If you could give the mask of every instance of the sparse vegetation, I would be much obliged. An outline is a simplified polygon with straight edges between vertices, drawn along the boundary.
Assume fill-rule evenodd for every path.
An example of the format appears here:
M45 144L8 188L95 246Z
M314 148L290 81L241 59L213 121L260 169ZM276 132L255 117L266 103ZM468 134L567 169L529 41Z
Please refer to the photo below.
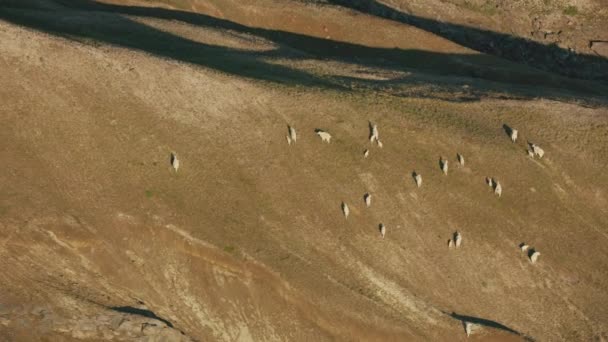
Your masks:
M145 195L148 199L149 198L153 197L154 193L152 190L145 190Z
M465 1L461 6L465 8L472 11L486 15L491 16L497 13L498 5L492 2L486 2L482 4L473 3L468 1Z
M566 16L567 15L573 16L578 14L578 9L576 6L572 5L567 7L563 10L563 12Z
M235 247L231 245L226 245L228 246L224 246L223 250L228 253L233 253L235 251Z

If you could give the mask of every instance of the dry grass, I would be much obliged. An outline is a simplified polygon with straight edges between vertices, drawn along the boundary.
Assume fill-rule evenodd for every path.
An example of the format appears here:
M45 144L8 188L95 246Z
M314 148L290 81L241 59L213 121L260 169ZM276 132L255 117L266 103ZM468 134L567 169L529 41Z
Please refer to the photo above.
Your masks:
M24 333L13 318L34 316L18 308L41 306L54 310L58 322L72 312L79 317L99 315L105 306L129 306L140 300L194 339L203 340L295 340L466 340L461 325L448 314L453 312L492 320L540 340L591 340L606 334L608 270L607 235L608 176L604 171L608 142L607 107L583 107L571 99L587 95L540 86L534 91L524 86L414 70L411 79L398 71L385 71L395 64L364 65L364 73L356 60L323 61L311 57L302 67L294 57L277 70L270 64L239 64L280 39L274 37L251 41L218 29L206 38L207 29L169 21L148 19L141 22L207 44L221 42L248 52L232 59L219 54L212 58L231 65L229 71L154 53L103 43L107 36L95 36L99 45L87 45L4 22L0 23L3 52L0 56L0 111L5 171L1 176L0 245L2 303L8 303L8 321L0 331L0 337ZM397 32L401 29L381 20L368 19L379 27L374 33L346 34L352 14L323 17L338 33L339 40L363 44L378 32ZM74 334L35 316L29 334L42 337L49 330L68 338ZM538 264L532 266L516 247L523 241L543 252ZM368 147L368 119L378 123L384 148ZM285 83L281 70L303 71L317 83ZM540 144L548 154L540 161L526 156L526 139ZM445 243L455 229L463 232L463 248L448 252ZM486 176L498 177L504 188L503 198L496 198L484 182ZM511 340L520 338L489 328L478 339ZM501 127L505 122L520 130L520 141L513 145ZM175 150L183 162L177 174L172 173L167 156ZM287 123L298 130L298 143L289 147L285 141ZM335 138L326 145L313 133L315 128L327 129ZM449 177L441 174L437 163L441 155L451 160ZM243 78L238 67L264 66L265 79L259 70ZM415 170L423 175L424 185L417 190L410 174ZM341 201L348 201L352 214L346 221L340 210ZM361 196L368 191L375 197L371 208L366 208ZM387 239L379 239L378 222L387 225ZM455 153L463 153L467 167L456 166ZM442 39L429 38L424 48L441 46ZM508 68L508 63L488 61L487 68ZM415 42L404 38L395 42L404 46ZM444 49L466 50L446 42ZM376 81L396 74L394 82ZM368 159L361 157L365 148L372 150ZM301 51L290 51L289 56L307 55ZM274 30L288 22L273 22ZM343 75L366 75L344 80ZM334 64L344 68L332 73Z

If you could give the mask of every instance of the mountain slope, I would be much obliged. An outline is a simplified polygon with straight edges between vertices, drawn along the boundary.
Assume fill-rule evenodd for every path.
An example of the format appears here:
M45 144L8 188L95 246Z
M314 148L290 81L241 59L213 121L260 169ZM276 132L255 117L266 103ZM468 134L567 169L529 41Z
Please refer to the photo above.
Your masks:
M133 339L218 340L465 340L462 319L497 326L481 328L470 339L476 340L588 340L606 338L608 263L607 189L608 120L605 98L571 88L580 83L517 65L522 72L539 77L537 89L489 71L474 79L465 76L467 72L395 67L396 61L325 54L308 39L259 29L243 33L243 29L123 14L100 9L87 25L87 10L3 7L0 28L2 45L0 83L2 155L6 169L1 175L0 237L3 291L0 297L0 336L9 340ZM429 34L416 49L431 50L432 43L462 55L477 54ZM533 266L517 246L524 241L543 253ZM384 147L369 146L368 123L377 122ZM544 159L530 159L525 152L527 139L546 150ZM485 183L487 175L501 180L504 195L497 199ZM368 42L354 32L339 41L362 45L351 51L365 52ZM462 249L448 250L446 242L457 229L464 237ZM379 30L416 30L369 17ZM513 145L501 127L504 123L520 129L520 140ZM491 58L481 70L509 69L510 63ZM333 135L331 144L323 144L313 131L320 127ZM297 144L286 145L287 124L298 130ZM437 163L441 155L451 161L448 177L442 174ZM181 162L178 173L171 171L169 153L176 152ZM337 28L350 17L352 13L335 10ZM424 185L417 189L410 174L415 171L423 175ZM352 211L346 220L339 209L344 200ZM466 156L465 167L456 166L456 152ZM362 195L370 191L373 205L366 209ZM377 224L387 225L387 237L381 240ZM44 19L65 14L53 23Z

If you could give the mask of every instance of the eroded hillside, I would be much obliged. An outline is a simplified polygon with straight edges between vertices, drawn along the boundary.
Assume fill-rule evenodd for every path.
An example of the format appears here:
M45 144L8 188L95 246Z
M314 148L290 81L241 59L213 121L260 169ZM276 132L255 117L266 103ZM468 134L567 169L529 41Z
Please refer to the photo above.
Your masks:
M463 321L476 323L471 340L608 340L608 231L608 175L605 171L608 148L608 123L605 84L566 77L481 53L416 27L339 7L297 2L204 2L158 3L71 1L0 2L0 107L3 171L0 175L0 338L8 340L146 340L151 341L466 340ZM524 241L542 253L535 265L517 247ZM383 149L369 143L369 122L378 123ZM527 156L527 141L541 145L547 154L541 159ZM485 177L496 177L504 188L499 199L485 183ZM457 229L463 235L462 247L449 249L446 242ZM512 144L502 125L517 127L520 140ZM286 144L287 124L298 130L297 143ZM322 142L314 129L324 129L333 135L330 145ZM181 159L178 173L172 170L169 159L171 151ZM447 177L439 169L439 157L448 158L450 167ZM414 171L423 175L423 186L418 189L411 176ZM374 197L368 209L362 198L367 191ZM351 213L345 220L340 207L344 200ZM377 231L380 222L388 228L384 240ZM458 166L456 152L465 156L465 166Z

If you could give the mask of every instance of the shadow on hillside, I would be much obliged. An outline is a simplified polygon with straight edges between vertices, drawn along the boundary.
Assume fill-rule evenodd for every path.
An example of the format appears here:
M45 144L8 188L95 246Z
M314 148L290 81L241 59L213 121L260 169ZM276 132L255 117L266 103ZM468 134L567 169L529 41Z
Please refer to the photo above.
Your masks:
M526 64L542 70L550 71L570 77L596 80L608 83L608 59L596 55L580 54L561 48L555 44L547 45L528 39L507 34L429 19L402 12L375 0L326 0L332 4L342 6L364 13L414 26L450 40L460 45L488 54L507 59L514 62Z
M149 310L143 309L138 308L130 306L122 306L120 307L110 307L110 309L118 312L131 314L154 319L158 320L164 323L168 326L172 328L174 327L171 322L163 318L158 316L153 312Z
M463 81L460 77L482 81L464 97L445 95L442 99L452 101L476 101L489 93L508 94L509 98L527 99L541 97L564 101L579 101L582 93L602 96L604 88L596 84L568 79L501 60L495 57L481 54L445 54L426 51L377 48L319 38L288 32L251 27L201 14L158 8L102 4L91 0L47 0L49 1L24 2L20 5L0 7L0 18L13 23L60 36L92 43L104 43L146 52L158 56L202 66L228 73L250 78L292 85L299 85L333 89L350 89L353 84L366 86L380 90L396 85L405 86L431 85L440 93L450 93L461 88ZM133 20L127 16L168 20L175 20L202 27L219 28L261 37L280 46L270 51L254 51L201 43L166 32ZM408 71L413 75L394 80L372 80L354 77L334 76L321 76L302 70L273 63L273 59L296 61L306 59L331 60L400 71ZM435 91L424 90L420 92L407 92L393 95L436 98ZM47 10L40 6L40 2L54 5L59 9ZM580 94L557 92L550 89L567 89ZM430 83L428 75L436 75ZM542 90L531 86L543 86ZM507 87L499 82L510 83Z
M487 319L477 317L462 315L458 314L454 312L450 313L444 313L462 322L467 322L486 327L501 330L515 335L520 336L526 341L534 341L534 339L521 333L498 322Z

